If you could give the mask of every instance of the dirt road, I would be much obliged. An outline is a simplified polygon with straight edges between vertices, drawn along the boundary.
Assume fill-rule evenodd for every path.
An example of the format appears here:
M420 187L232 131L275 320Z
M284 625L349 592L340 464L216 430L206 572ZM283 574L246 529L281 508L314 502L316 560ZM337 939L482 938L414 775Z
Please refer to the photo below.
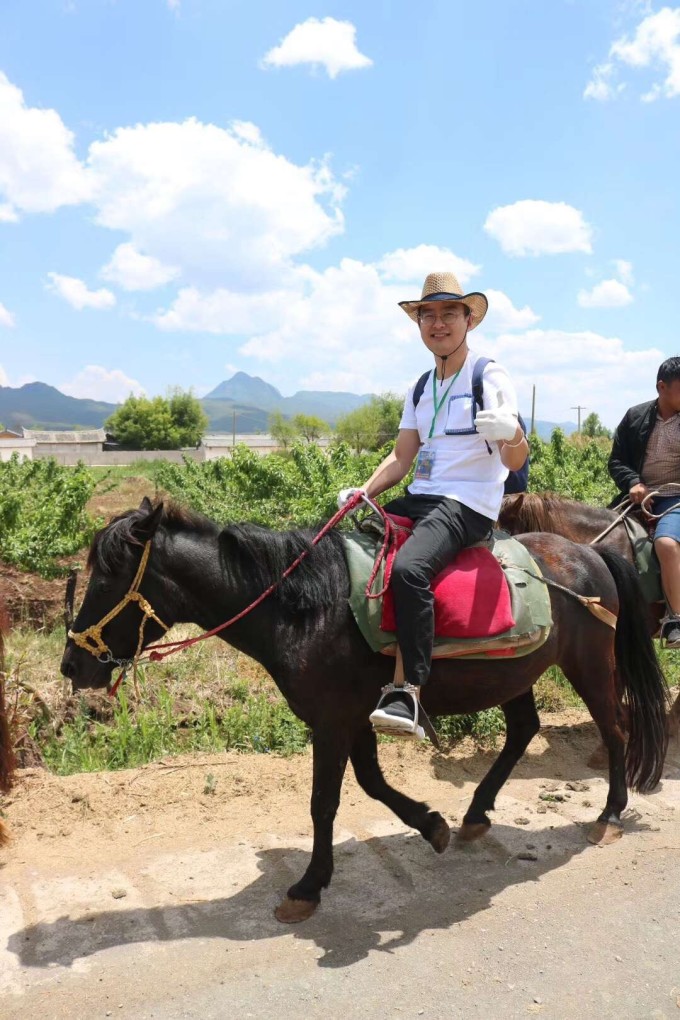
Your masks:
M5 811L16 838L0 855L0 1014L5 1020L61 1018L265 1018L453 1017L680 1018L680 753L673 748L661 788L650 797L632 797L623 840L603 849L587 845L584 824L593 821L605 801L605 780L583 764L595 742L593 726L573 712L541 732L500 797L491 834L479 843L438 856L382 806L368 800L348 774L336 829L336 874L314 918L298 926L282 926L273 919L273 906L305 867L310 841L308 802L311 759L306 755L288 759L230 754L176 760L135 771L56 778L34 770L25 775ZM428 748L382 746L381 758L392 783L439 808L453 824L460 821L475 784L493 757L465 745L449 756L434 755Z

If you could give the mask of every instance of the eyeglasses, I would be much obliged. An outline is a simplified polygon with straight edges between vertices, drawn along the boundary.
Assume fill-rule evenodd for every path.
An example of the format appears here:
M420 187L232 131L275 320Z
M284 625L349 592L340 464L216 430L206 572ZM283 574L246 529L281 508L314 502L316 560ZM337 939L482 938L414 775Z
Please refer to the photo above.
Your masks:
M452 325L458 321L467 318L463 310L452 310L441 313L427 310L419 313L419 322L424 325L429 326L434 324L439 317L445 325Z

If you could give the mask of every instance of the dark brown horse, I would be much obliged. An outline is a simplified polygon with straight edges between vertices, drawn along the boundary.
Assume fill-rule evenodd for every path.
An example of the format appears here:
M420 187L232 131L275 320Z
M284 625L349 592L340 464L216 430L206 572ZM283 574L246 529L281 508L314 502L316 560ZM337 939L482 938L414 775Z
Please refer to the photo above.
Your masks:
M577 543L590 544L603 533L607 532L597 544L618 553L635 566L635 558L630 536L623 521L615 523L620 516L620 511L607 508L594 507L581 502L560 497L552 493L519 493L504 498L499 518L499 526L514 536L531 532L543 532L561 535ZM655 603L648 607L648 626L652 635L656 635L665 609L663 603ZM669 726L671 735L676 736L680 731L680 693L669 712ZM642 516L635 516L635 520L643 523Z
M0 608L0 792L7 793L12 786L15 763L7 710L5 691L4 652L4 636L8 629L7 618L1 606ZM0 818L0 847L9 841L8 829Z
M98 651L92 652L68 636L61 667L75 690L108 686L116 662L134 659L137 650L162 636L163 626L192 621L208 631L247 607L306 549L310 554L264 601L223 633L224 638L268 669L294 713L311 727L313 744L312 814L314 839L310 865L277 909L278 919L291 922L311 916L333 872L333 826L348 759L364 792L389 806L404 823L418 830L438 853L449 844L449 828L441 814L389 787L379 767L375 735L367 719L382 686L391 679L394 663L367 647L348 606L349 578L342 537L334 531L313 547L309 531L278 532L251 525L232 525L223 529L194 513L144 500L140 508L116 518L95 537L89 558L91 574L84 601L72 628L82 643L87 630ZM666 749L666 688L650 638L637 612L641 592L635 571L615 553L574 544L556 535L536 534L521 538L546 578L586 596L601 596L603 606L620 619L616 630L596 618L563 589L549 588L554 624L546 644L523 658L467 661L436 660L422 696L425 710L432 715L466 713L501 705L506 719L506 742L498 758L476 790L459 834L461 839L476 839L488 830L496 796L540 726L531 688L549 666L557 663L583 699L598 726L609 753L609 789L606 804L590 834L591 841L605 843L622 834L620 815L627 802L627 787L648 792L659 782ZM627 742L621 723L624 697L631 715Z
M619 516L619 511L606 508L594 507L578 501L561 497L553 493L534 493L525 492L504 497L498 521L500 527L513 535L531 532L543 532L561 535L579 544L588 544L613 524ZM615 525L601 541L608 548L634 563L631 545L625 525L621 522Z

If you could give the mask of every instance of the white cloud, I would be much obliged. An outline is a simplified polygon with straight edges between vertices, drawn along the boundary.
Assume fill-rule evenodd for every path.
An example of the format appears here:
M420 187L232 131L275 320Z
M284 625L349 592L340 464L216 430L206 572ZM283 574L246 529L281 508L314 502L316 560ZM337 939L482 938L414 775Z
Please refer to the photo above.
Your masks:
M303 64L319 65L323 66L331 79L335 79L340 72L364 68L372 66L373 61L358 50L356 43L356 27L350 22L337 20L331 17L320 19L311 17L305 21L296 25L280 43L266 54L261 62L261 67L288 67Z
M1 301L0 303L0 326L4 327L11 328L15 325L15 317L6 307Z
M293 292L286 290L271 291L253 294L237 292L222 288L211 291L202 291L194 287L187 287L180 290L170 308L158 311L151 319L160 329L168 331L193 331L210 333L239 335L267 328L273 323L290 300Z
M89 183L86 171L75 155L73 134L68 130L55 110L27 106L21 90L10 82L6 76L0 71L0 196L6 200L0 207L0 220L7 221L17 220L19 212L35 213L51 212L63 205L78 204L86 200L89 194Z
M621 259L617 259L613 261L616 273L621 282L630 287L634 282L633 267L631 262Z
M47 285L48 289L62 298L75 309L80 310L86 308L99 309L99 310L112 308L116 303L115 295L107 289L103 288L95 291L89 290L86 284L78 278L63 275L53 272L48 272L49 281Z
M625 84L615 82L615 66L610 62L595 66L593 76L584 89L583 97L601 101L606 101L614 98L624 90Z
M169 308L158 312L154 320L161 329L205 332L246 337L239 346L239 354L269 364L277 363L285 372L290 364L308 366L303 385L321 388L341 386L356 392L391 389L402 392L422 364L423 350L416 327L398 307L398 301L418 296L425 269L433 269L427 257L421 266L422 248L390 252L373 264L347 258L321 272L302 265L288 280L289 288L253 294L236 293L223 288L204 293L194 288L184 288ZM489 290L490 310L484 325L492 330L525 329L539 321L531 307L516 308L504 292ZM411 265L417 265L418 283L395 282L393 276L411 275ZM451 265L451 252L445 252L446 260L433 263L440 266Z
M165 284L178 277L180 273L178 268L164 265L156 258L139 253L133 243L122 243L115 249L110 260L99 273L102 278L129 291L142 291L154 289Z
M586 308L606 308L623 307L633 302L633 296L625 284L615 279L609 279L600 282L589 291L583 290L579 291L577 299L580 306Z
M13 222L18 222L19 217L15 209L8 203L0 204L0 223L4 222L8 223Z
M614 41L609 50L609 61L595 68L591 79L584 92L584 97L599 100L611 99L621 92L624 86L614 84L614 80L622 65L636 69L652 67L661 72L662 78L654 82L651 88L641 96L642 100L649 102L661 97L672 98L680 95L680 8L665 7L655 13L648 13L636 27L633 38L623 37Z
M475 264L454 254L451 250L432 245L422 244L409 249L400 248L385 255L378 263L378 267L385 279L417 283L421 285L427 275L432 272L443 270L452 271L462 286L466 286L470 279L480 272L481 266Z
M484 230L499 242L504 252L512 256L552 254L581 251L590 253L592 229L579 210L563 202L549 202L541 200L522 200L510 205L495 208L488 216L484 225Z
M633 351L624 350L622 340L587 331L569 332L551 329L534 329L521 334L504 334L485 344L485 352L494 357L507 368L518 390L521 409L528 411L531 405L531 388L536 384L537 418L552 421L574 420L575 414L571 407L580 403L588 412L595 411L608 426L616 425L628 407L654 396L656 372L665 355L655 348Z
M116 403L123 402L131 393L137 396L145 395L146 391L142 385L136 380L127 376L119 369L110 370L98 365L88 365L78 373L69 381L62 384L58 387L61 391L69 396Z
M235 289L265 289L289 271L293 257L320 245L344 229L340 205L345 193L325 162L313 161L302 167L271 151L254 124L238 122L225 129L191 119L181 123L155 123L119 129L105 139L91 144L89 158L99 225L127 233L135 249L167 266L177 267L195 286L222 287L227 279Z
M526 329L539 321L540 317L527 305L520 309L516 308L509 297L503 292L492 289L485 289L489 304L489 308L484 320L483 328L485 332L499 332Z

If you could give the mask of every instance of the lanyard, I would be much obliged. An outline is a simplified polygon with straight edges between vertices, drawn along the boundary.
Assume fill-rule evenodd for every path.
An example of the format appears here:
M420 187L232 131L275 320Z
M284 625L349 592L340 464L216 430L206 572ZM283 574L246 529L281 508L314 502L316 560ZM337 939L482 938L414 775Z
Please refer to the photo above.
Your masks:
M437 402L436 389L436 367L433 371L433 396L434 412L429 432L428 439L432 439L433 435L437 416L449 393L453 385L459 376L463 366L461 366L452 379L446 390L443 394L439 402Z

